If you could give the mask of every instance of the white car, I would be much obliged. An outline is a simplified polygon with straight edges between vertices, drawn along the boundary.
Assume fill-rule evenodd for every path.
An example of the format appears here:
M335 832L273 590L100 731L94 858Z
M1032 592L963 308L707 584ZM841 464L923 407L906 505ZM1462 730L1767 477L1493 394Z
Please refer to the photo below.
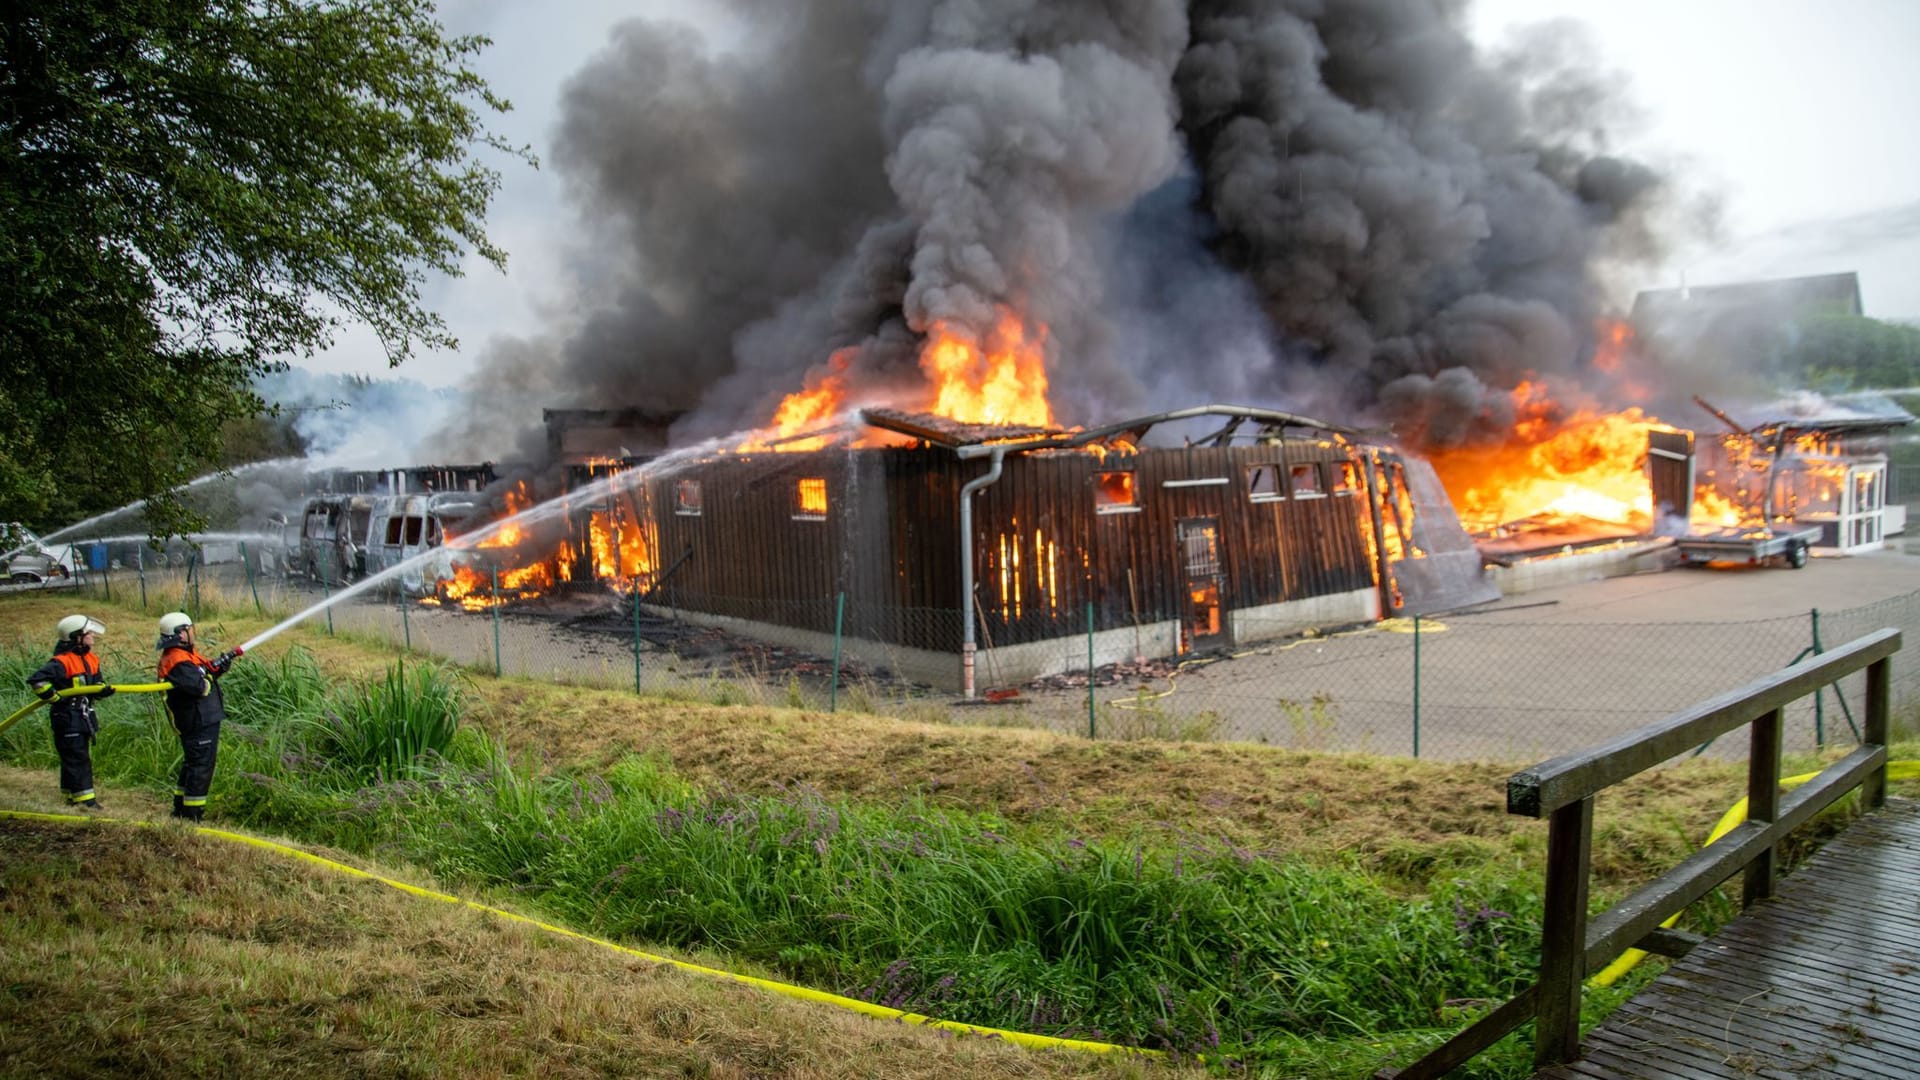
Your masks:
M17 584L29 584L69 580L74 574L73 550L70 546L56 553L43 544L37 535L15 522L0 528L6 542L11 548L5 557L5 574L8 581Z

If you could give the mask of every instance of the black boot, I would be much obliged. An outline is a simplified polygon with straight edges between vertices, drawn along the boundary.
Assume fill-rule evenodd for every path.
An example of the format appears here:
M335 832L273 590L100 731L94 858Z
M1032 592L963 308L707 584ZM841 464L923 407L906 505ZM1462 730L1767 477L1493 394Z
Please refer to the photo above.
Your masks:
M203 820L205 806L195 805L183 807L181 816L188 820L196 823Z
M176 794L173 798L173 803L171 816L175 818L188 818L187 809L184 804L184 796Z

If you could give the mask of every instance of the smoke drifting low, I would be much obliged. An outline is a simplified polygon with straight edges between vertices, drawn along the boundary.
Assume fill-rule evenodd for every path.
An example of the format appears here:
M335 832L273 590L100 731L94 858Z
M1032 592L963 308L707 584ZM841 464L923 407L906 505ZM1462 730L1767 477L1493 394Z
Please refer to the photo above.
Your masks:
M1465 35L1463 6L1448 0L724 0L745 31L722 47L686 27L634 19L568 85L552 157L596 240L581 262L583 318L543 339L500 344L489 354L465 420L470 430L531 427L541 406L684 408L684 439L765 423L777 402L839 353L851 386L884 402L920 386L919 341L937 325L984 344L1011 312L1045 348L1055 412L1067 424L1214 399L1270 404L1354 422L1390 422L1419 443L1452 445L1502 426L1505 392L1527 374L1574 380L1586 372L1607 263L1657 256L1651 217L1666 189L1653 169L1610 153L1605 133L1629 118L1573 28L1543 27L1504 56L1485 55Z

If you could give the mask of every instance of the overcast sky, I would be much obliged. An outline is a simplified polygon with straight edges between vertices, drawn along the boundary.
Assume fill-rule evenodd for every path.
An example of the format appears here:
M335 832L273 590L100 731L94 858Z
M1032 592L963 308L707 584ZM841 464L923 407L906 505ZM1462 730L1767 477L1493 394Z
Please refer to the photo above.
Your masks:
M1618 72L1644 120L1618 147L1683 177L1692 189L1721 196L1726 224L1720 243L1687 253L1635 286L1692 284L1858 270L1867 314L1888 318L1920 317L1920 146L1913 109L1920 96L1920 0L1476 0L1471 21L1477 39L1494 46L1518 24L1562 17L1587 25L1604 67ZM555 173L506 163L504 183L489 219L490 237L510 253L505 276L476 260L464 279L433 283L425 294L463 343L459 353L418 356L397 373L433 385L455 385L473 370L477 354L497 335L527 335L567 318L569 241L582 230ZM698 0L558 0L542 5L505 0L446 0L442 15L454 31L488 34L495 43L476 66L516 108L495 127L545 159L562 86L601 46L612 23L634 16L700 19ZM365 334L349 333L328 352L301 365L314 370L389 375L376 344Z

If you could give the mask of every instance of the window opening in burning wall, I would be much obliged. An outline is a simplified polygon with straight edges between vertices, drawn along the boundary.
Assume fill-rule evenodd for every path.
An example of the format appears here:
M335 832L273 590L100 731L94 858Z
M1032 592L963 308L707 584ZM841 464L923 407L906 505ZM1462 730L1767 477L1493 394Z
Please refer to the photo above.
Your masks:
M793 520L825 521L828 505L826 480L822 477L804 477L797 480L796 487L796 502Z
M385 536L385 543L390 546L417 546L421 543L425 527L424 518L413 516L395 516L387 518Z
M1132 470L1120 471L1103 471L1095 474L1095 498L1096 514L1137 512L1139 508L1135 492L1135 475Z
M1333 471L1333 494L1337 496L1352 496L1359 487L1359 476L1356 464L1351 461L1342 461L1335 465Z
M1256 502L1280 500L1285 497L1279 486L1279 469L1277 465L1254 465L1247 469L1249 499Z
M1290 470L1290 490L1292 497L1297 499L1322 497L1326 494L1317 463L1293 465Z
M701 482L697 480L680 480L676 486L676 495L675 514L683 516L701 516L702 512ZM824 491L823 489L821 509L824 513Z

